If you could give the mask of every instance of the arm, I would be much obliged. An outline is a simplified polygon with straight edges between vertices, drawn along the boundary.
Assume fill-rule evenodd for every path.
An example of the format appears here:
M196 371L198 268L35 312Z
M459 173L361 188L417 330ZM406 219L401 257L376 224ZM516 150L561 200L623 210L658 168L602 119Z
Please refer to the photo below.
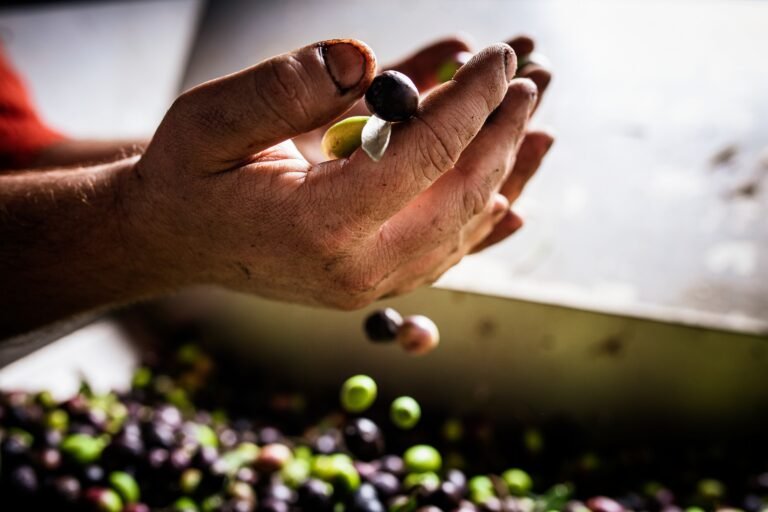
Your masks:
M73 166L93 165L126 158L143 153L148 143L146 140L103 140L71 139L67 138L55 142L41 149L34 155L29 163L28 168L45 168L50 169Z
M143 155L96 167L0 175L0 282L0 336L7 336L78 313L129 302L193 284L215 284L280 300L351 310L433 281L503 224L513 194L502 189L516 165L518 150L526 145L526 127L537 98L537 86L529 79L513 79L517 58L510 47L500 44L484 49L460 70L453 80L432 90L413 119L395 126L390 147L382 161L374 163L359 149L348 158L313 164L307 161L290 140L330 123L356 104L374 77L375 57L362 42L336 39L311 45L192 89L179 97L169 110Z
M136 300L156 292L163 284L142 266L143 258L122 209L119 187L122 173L129 172L136 159L127 159L109 164L75 170L11 173L0 176L0 278L3 284L0 298L0 339L67 316L113 304Z

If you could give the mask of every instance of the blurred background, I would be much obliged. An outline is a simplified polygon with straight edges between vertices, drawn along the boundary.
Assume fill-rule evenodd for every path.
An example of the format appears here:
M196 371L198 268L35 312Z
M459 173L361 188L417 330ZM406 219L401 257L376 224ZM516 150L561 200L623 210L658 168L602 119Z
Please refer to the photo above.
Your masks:
M538 50L551 60L554 77L534 124L554 129L558 141L519 204L527 226L504 244L465 260L431 289L391 303L407 310L431 315L443 329L444 346L432 357L417 361L363 345L359 326L364 313L343 314L269 303L258 299L208 292L153 305L141 313L166 322L206 318L223 338L291 381L316 386L337 372L368 371L393 388L422 390L447 408L460 404L537 414L567 411L591 419L645 406L674 417L695 417L726 423L753 421L767 405L768 263L768 68L764 62L768 38L768 3L756 0L666 1L448 0L368 1L304 0L216 1L168 0L154 1L20 4L0 9L0 40L31 88L46 120L76 138L148 137L179 90L323 38L354 37L369 43L382 64L395 60L440 37L461 33L473 39L478 47L522 33L535 37ZM23 360L5 369L0 384L39 380L40 371L19 369ZM436 371L450 371L462 376L456 383L435 382ZM330 349L308 353L306 347L325 342Z

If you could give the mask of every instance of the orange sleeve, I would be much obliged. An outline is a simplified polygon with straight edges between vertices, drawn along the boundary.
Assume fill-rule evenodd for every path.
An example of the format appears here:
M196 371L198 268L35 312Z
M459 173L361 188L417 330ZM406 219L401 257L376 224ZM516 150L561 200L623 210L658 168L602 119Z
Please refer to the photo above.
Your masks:
M29 165L40 150L66 137L48 126L39 118L30 96L23 82L11 65L0 44L0 169L22 168Z

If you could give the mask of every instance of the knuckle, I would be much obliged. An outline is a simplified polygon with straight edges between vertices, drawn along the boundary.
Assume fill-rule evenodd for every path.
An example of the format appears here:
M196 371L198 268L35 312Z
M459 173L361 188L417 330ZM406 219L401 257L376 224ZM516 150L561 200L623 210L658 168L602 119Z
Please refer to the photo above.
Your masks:
M465 191L462 198L463 206L463 211L465 215L464 222L466 222L473 217L480 214L485 210L488 199L487 195L481 187L472 187Z
M283 59L270 61L264 74L254 74L256 81L255 87L260 97L259 109L262 115L264 110L270 111L278 122L291 128L306 124L310 119L308 104L310 87L307 74L301 61L292 56L287 56Z
M461 138L457 132L452 128L450 123L442 123L438 126L434 126L424 119L419 119L425 129L421 138L416 146L419 152L417 156L420 168L424 172L426 180L432 181L446 170L452 167L458 159L463 145Z
M373 302L373 298L366 296L351 297L349 296L341 296L332 304L338 309L344 311L353 311L361 309L369 305Z
M229 113L217 108L210 108L205 90L192 89L176 97L161 125L168 123L168 130L173 133L182 132L199 141L205 141L210 135L231 132L234 120Z
M351 301L361 300L372 294L382 279L375 271L344 271L337 279L338 288L342 295L348 297Z
M372 303L375 298L375 290L379 280L373 278L372 274L364 274L356 272L344 272L334 279L335 287L335 291L332 295L333 306L341 310L350 311L360 309Z

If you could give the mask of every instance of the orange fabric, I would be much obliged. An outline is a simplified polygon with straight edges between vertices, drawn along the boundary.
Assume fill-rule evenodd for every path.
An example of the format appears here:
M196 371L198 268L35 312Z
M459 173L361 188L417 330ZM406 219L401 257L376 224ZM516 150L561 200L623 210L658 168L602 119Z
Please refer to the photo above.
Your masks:
M35 155L42 149L65 138L62 134L45 125L38 115L30 96L23 82L11 65L0 44L0 168L22 168L30 164Z

